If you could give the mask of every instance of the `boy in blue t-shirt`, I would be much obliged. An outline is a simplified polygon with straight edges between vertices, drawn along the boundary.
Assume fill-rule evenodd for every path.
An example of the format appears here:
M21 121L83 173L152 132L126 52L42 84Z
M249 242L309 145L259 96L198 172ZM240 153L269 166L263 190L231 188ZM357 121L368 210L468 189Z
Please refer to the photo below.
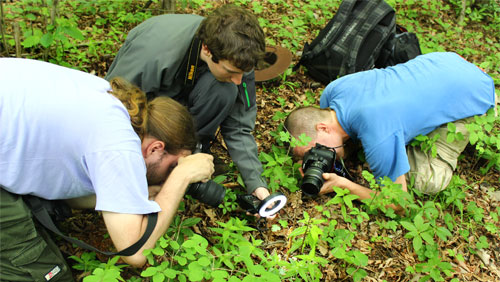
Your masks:
M433 194L442 190L449 184L459 156L468 142L468 133L464 126L470 117L483 114L495 104L494 81L484 72L455 53L430 53L416 58L405 63L383 69L374 69L345 76L334 81L325 88L320 100L320 109L313 107L305 107L294 110L285 121L285 126L295 138L304 133L313 139L307 146L294 148L294 154L300 157L317 143L330 147L337 147L343 145L350 138L361 142L369 166L376 178L387 176L407 190L407 181L413 177L415 181L415 188L425 193ZM331 192L333 186L346 188L363 199L370 198L372 190L335 174L323 173L325 181L320 194ZM432 136L440 133L440 138L436 141L437 158L430 157L431 152L424 153L418 147L406 146L419 134ZM456 124L458 132L462 132L465 138L451 143L446 142L447 125L450 121ZM341 146L337 151L340 158L345 153Z

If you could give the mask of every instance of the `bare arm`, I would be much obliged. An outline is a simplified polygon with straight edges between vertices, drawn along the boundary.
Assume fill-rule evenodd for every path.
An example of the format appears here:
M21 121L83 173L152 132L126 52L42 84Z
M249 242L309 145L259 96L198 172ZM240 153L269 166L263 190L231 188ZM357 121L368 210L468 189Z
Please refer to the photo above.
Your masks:
M371 194L378 193L371 189L351 181L348 179L337 175L333 173L324 173L323 176L325 182L320 191L320 194L323 194L333 192L333 185L345 189L349 189L350 193L359 196L359 200L369 199L373 196ZM407 192L407 188L406 181L404 173L403 175L399 176L394 183L401 184L403 191ZM394 209L394 211L398 213L403 211L402 206L389 205L390 208Z
M178 206L184 195L187 187L189 184L209 179L214 170L213 163L213 156L206 154L196 154L184 158L180 158L178 164L173 170L168 178L154 199L162 209L158 214L158 221L154 230L150 237L143 247L135 255L122 257L125 262L136 267L141 267L146 263L146 258L142 253L144 249L149 249L154 247L156 242L166 231L177 211ZM144 233L147 225L147 215L125 214L104 211L103 214L104 221L113 242L118 251L122 250L137 242Z

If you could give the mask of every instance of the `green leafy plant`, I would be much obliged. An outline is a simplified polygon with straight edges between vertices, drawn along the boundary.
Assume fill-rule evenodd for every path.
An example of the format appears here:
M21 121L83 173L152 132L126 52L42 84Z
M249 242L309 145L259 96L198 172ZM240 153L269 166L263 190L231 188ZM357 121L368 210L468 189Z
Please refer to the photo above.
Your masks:
M323 230L319 227L327 220L311 218L307 212L303 212L304 218L298 221L303 225L291 231L290 237L293 242L292 247L288 251L289 254L300 248L301 252L304 252L305 247L309 247L312 252L314 252L321 236L323 234ZM299 237L302 240L298 240Z
M348 189L342 189L338 187L333 187L334 192L335 196L324 205L327 206L335 204L340 204L341 209L341 213L345 221L351 223L353 228L355 229L357 225L361 224L364 220L368 220L369 218L368 214L353 206L353 200L359 199L359 196L351 194ZM349 213L347 213L347 208L349 208Z
M412 239L413 245L414 250L418 252L418 251L422 249L423 243L424 241L430 244L434 244L433 233L430 223L426 222L423 218L423 216L419 214L414 218L413 222L403 221L400 222L403 227L409 231L405 236L407 238Z
M69 256L69 258L75 260L77 263L73 265L72 264L72 268L85 272L91 272L95 269L99 267L102 263L100 261L96 259L96 256L95 252L83 252L80 257L74 256Z
M437 155L437 148L435 144L440 137L439 133L434 135L435 136L429 137L425 135L420 135L416 136L412 142L409 144L412 146L420 146L423 152L427 152L431 149L431 156L435 158Z
M122 269L127 266L126 264L118 265L116 264L120 257L116 256L110 259L109 259L107 263L101 263L99 267L94 269L91 275L87 276L82 280L85 282L90 282L111 281L109 282L118 281L125 281L121 276Z
M487 165L479 170L484 174L485 174L493 167L500 171L500 128L498 125L500 122L500 117L495 117L494 110L490 109L486 115L473 117L475 121L465 126L470 133L470 143L475 146L478 156L483 159L487 160Z
M274 146L272 148L272 155L261 151L259 158L263 164L264 170L263 175L269 179L269 188L273 191L277 191L281 187L287 188L292 192L298 191L297 182L297 178L298 164L294 163L292 159L288 154L285 148Z
M413 198L409 193L402 190L401 185L393 182L390 178L386 177L377 181L371 173L367 171L362 172L363 177L367 180L371 189L375 191L370 199L361 200L366 204L367 213L377 213L378 210L382 211L387 217L394 219L398 217L394 209L398 206L402 208L406 213L410 212L412 208L415 208Z
M471 180L462 172L454 176L449 186L433 198L411 190L414 185L409 185L409 193L405 193L389 179L376 179L366 171L361 175L376 193L372 199L363 201L364 205L354 201L355 197L340 189L327 205L301 205L299 213L282 215L268 230L256 230L251 222L234 217L236 192L229 189L217 215L222 216L216 226L209 220L187 217L184 203L165 235L160 238L154 248L144 251L149 265L139 272L129 270L114 257L106 263L98 262L93 252L71 257L75 262L73 269L83 271L84 281L125 281L145 281L324 281L332 278L329 273L335 272L337 280L362 281L375 262L373 249L392 247L391 243L408 240L414 248L404 255L418 261L407 268L407 274L421 274L420 281L459 281L456 277L449 279L452 271L450 259L468 263L465 258L478 251L490 249L498 241L500 210L474 203L475 191L471 191L477 180ZM154 8L162 1L146 1L152 6L145 8L145 1L123 0L58 1L52 22L53 0L18 0L0 2L5 10L0 50L13 56L15 48L14 23L18 24L21 56L38 59L93 72L102 77L129 32L136 25L160 11ZM493 78L495 85L500 85L500 44L497 39L500 28L500 10L496 0L468 1L452 0L446 1L387 0L397 13L398 23L418 35L424 53L453 50L483 69ZM304 79L302 72L288 69L277 80L257 85L262 91L266 103L278 109L273 112L266 127L276 126L276 130L269 132L257 128L256 138L271 136L274 140L262 139L265 150L259 157L264 164L264 170L273 191L284 189L291 193L298 193L299 166L291 157L292 148L310 143L308 136L292 137L280 123L293 106L317 105L323 86ZM262 1L236 0L227 2L243 6L257 14L266 34L266 44L287 47L295 56L299 56L305 42L309 42L335 13L342 0L294 1L274 0ZM487 181L499 170L499 119L491 112L477 118L467 126L475 156L467 170L480 170ZM176 12L205 14L216 6L215 2L199 0L180 0ZM437 137L418 136L413 144L434 155ZM463 138L450 123L445 139L453 141ZM234 172L216 180L220 184L234 178L242 186L241 176ZM403 206L404 214L396 214L391 206ZM300 203L300 199L290 194L290 204ZM464 244L472 240L468 248L458 249L455 244ZM455 23L461 12L464 17L461 25ZM491 191L499 190L493 180ZM396 279L403 280L409 277L402 274ZM329 201L319 197L314 201L323 202ZM359 158L363 170L365 158ZM383 276L379 279L391 280L391 276ZM368 247L358 242L372 242ZM277 242L265 241L273 237ZM203 226L195 226L203 220Z

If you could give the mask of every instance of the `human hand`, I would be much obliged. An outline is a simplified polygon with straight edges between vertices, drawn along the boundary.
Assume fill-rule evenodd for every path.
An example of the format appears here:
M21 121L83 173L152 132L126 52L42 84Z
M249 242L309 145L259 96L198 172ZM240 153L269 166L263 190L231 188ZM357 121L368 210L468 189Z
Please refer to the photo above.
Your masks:
M161 190L162 185L149 185L148 188L149 200L154 200L154 199L156 196Z
M260 187L256 189L252 194L257 197L261 201L270 195L269 191L267 188L263 187ZM273 215L266 218L268 221L272 221L277 217L277 213ZM254 217L260 218L260 215L257 213L253 215L256 216Z
M189 183L203 182L207 182L211 177L214 172L213 156L209 154L202 153L199 153L179 158L177 166L174 169L172 173L178 173L183 175L189 178Z
M301 177L304 177L304 172L302 168L302 162L304 161L300 160L299 162L296 162L300 164L299 171L299 172L301 175Z
M321 189L319 193L317 193L321 195L329 193L334 192L333 188L334 186L339 187L343 187L342 184L344 180L346 180L347 179L334 173L323 173L322 175L324 180L325 180Z

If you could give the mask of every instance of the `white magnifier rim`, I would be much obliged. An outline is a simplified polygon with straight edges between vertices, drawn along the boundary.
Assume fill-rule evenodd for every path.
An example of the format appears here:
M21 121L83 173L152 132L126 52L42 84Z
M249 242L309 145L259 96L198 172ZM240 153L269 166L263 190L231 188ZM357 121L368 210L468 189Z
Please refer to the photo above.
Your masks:
M285 205L287 201L287 199L285 195L281 193L274 193L264 199L260 205L259 211L259 215L262 217L268 217L273 215L283 208ZM271 207L274 206L274 208L270 209L268 208ZM278 205L275 203L279 201Z

